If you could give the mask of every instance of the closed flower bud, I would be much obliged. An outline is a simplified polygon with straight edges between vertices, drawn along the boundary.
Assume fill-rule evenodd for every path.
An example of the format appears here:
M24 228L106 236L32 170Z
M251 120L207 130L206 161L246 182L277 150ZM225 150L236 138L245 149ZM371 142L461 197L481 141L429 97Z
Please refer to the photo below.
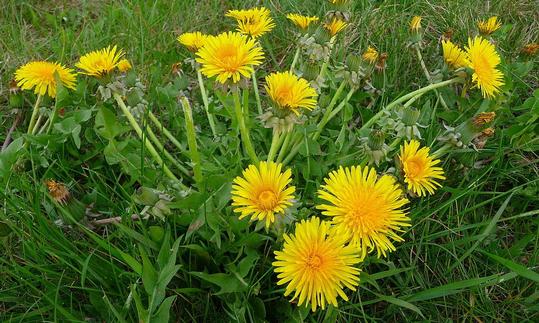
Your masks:
M403 123L407 126L411 126L416 125L420 115L420 111L414 108L409 107L405 107L403 108L402 119Z
M348 68L352 71L357 71L359 70L361 66L362 60L360 56L355 54L352 54L348 55L346 63L347 63Z
M383 147L385 139L385 135L383 131L374 129L376 130L371 131L368 137L368 145L371 150L379 150Z
M320 68L318 64L314 64L310 62L306 62L303 67L303 78L304 78L309 81L316 79L320 72Z

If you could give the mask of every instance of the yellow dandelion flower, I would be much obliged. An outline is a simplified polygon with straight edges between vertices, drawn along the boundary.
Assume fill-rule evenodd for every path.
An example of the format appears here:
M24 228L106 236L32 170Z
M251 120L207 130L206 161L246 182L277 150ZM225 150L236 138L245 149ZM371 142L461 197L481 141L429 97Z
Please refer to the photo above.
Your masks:
M225 16L235 18L238 25L237 31L243 34L251 36L255 38L259 37L266 33L271 31L275 26L275 25L268 9L264 7L259 8L253 8L245 10L229 10Z
M418 32L419 31L421 27L421 23L422 17L420 16L414 16L411 20L409 25L410 31L414 32Z
M367 50L362 54L362 59L370 63L371 64L373 64L378 60L379 54L375 48L371 46L368 46Z
M502 25L497 16L493 16L486 20L479 21L477 25L479 29L482 34L489 35L500 28L501 26Z
M329 2L331 2L333 4L338 5L347 3L351 0L329 0Z
M376 249L378 257L387 255L387 252L395 250L394 241L404 241L398 234L403 231L402 227L410 226L410 220L402 208L409 202L404 196L393 176L388 175L378 176L374 168L354 166L345 168L341 167L336 171L332 171L324 180L325 183L318 192L319 198L329 203L316 206L324 215L332 217L332 222L335 226L336 233L347 237L352 245L359 249L362 257Z
M350 245L345 246L342 236L334 236L330 234L330 224L314 216L308 220L303 220L295 226L295 231L293 235L284 234L284 245L282 251L275 251L276 261L272 263L279 278L278 285L287 284L284 296L294 293L292 300L298 299L299 307L304 303L307 307L309 303L313 312L319 307L325 309L327 303L337 307L337 296L342 297L347 302L348 298L342 289L346 287L354 291L359 283L359 276L360 270L353 266L361 261L357 249Z
M288 71L286 72L273 73L265 77L267 85L264 87L271 99L280 107L284 109L289 109L297 115L299 115L299 108L304 108L308 110L313 110L317 103L317 94L315 89L311 87L308 81L295 75Z
M291 172L289 168L283 173L281 164L277 164L273 162L266 162L262 161L258 166L251 165L243 171L242 177L236 177L233 182L232 189L232 204L235 213L240 213L239 219L241 219L250 215L252 221L256 220L265 221L266 228L275 221L275 216L284 212L291 205L294 197L295 187L287 185L291 183Z
M73 69L67 68L60 64L55 62L38 61L34 61L26 64L17 69L15 73L15 80L18 86L23 90L30 90L34 89L34 93L40 95L48 94L52 98L56 98L57 86L55 74L57 72L60 82L67 88L74 89L76 84L76 76Z
M346 28L348 24L344 21L337 18L334 18L330 23L324 24L324 26L332 36L334 36L345 28Z
M298 14L287 14L288 15L286 17L290 20L297 26L303 30L307 29L311 23L316 22L320 19L319 18L315 16L306 16Z
M500 57L496 51L494 45L487 40L480 37L475 37L473 40L469 39L466 49L470 63L469 67L473 69L472 81L476 83L476 86L480 88L484 98L494 97L495 94L500 91L500 87L504 85L503 74L501 71L496 68L501 61Z
M443 40L442 43L443 54L445 62L451 67L455 69L461 68L469 65L469 61L468 61L466 53L458 46L453 43L449 40Z
M133 68L132 67L131 63L127 59L123 59L118 62L118 66L117 67L120 72L126 72Z
M235 84L240 80L241 76L249 77L253 71L253 67L261 64L264 58L264 54L261 48L255 40L234 32L229 32L214 36L209 36L206 40L205 44L196 54L197 56L196 61L202 64L201 72L209 78L216 76L218 81L224 84L230 77Z
M414 139L409 142L405 142L403 147L401 146L399 158L404 174L405 181L408 185L408 189L410 190L419 196L426 196L427 192L432 195L437 188L442 186L436 181L445 179L443 168L437 166L441 161L438 159L434 160L429 154L430 148L426 147L420 148L420 143Z
M187 47L190 51L195 52L197 51L204 46L204 44L208 36L200 32L187 32L189 33L184 33L180 35L177 39L178 42L183 45Z
M93 51L89 53L82 56L76 66L84 71L82 73L90 76L101 77L108 75L113 70L118 67L120 61L124 54L123 50L117 50L117 46L113 47L109 46L100 50Z

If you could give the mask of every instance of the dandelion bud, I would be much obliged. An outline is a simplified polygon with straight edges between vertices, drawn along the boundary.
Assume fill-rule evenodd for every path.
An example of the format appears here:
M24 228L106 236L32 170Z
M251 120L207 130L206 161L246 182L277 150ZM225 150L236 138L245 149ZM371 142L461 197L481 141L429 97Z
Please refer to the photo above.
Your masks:
M421 23L422 17L420 16L415 16L411 19L409 27L411 32L416 33L417 33L420 31L421 27Z
M150 188L142 186L137 191L135 195L136 202L142 205L152 206L156 204L159 200L159 193L154 190Z
M408 107L404 107L403 109L402 118L402 122L407 126L412 126L416 125L420 115L420 111L414 108Z
M383 131L374 129L370 133L368 137L368 145L371 150L379 150L383 147L385 139L385 135Z
M346 61L348 68L352 71L357 71L359 70L361 66L362 60L360 56L355 54L349 54L347 58L347 63Z
M318 64L314 64L310 62L306 62L303 67L303 78L307 79L309 81L316 79L320 72L320 66L319 68Z
M496 115L496 113L494 112L482 112L475 116L472 121L475 126L478 127L485 125L492 122L494 119Z
M318 42L323 44L329 42L331 37L330 33L327 29L323 28L318 28L315 33L314 36L317 41Z

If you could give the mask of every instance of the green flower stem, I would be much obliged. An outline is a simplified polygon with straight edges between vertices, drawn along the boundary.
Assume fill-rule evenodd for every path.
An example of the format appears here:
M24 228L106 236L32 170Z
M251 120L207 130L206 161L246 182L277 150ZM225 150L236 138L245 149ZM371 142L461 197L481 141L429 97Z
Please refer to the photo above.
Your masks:
M249 130L246 126L239 94L239 90L234 90L233 93L235 113L237 118L238 125L240 129L241 139L244 147L248 155L253 163L258 164L259 160L253 147L250 137Z
M277 159L277 163L281 163L287 150L289 146L289 144L293 135L293 130L291 130L284 135L285 137L283 144L281 146Z
M336 104L337 102L340 98L345 87L347 83L346 81L343 81L339 87L336 91L322 118L317 127L317 131L313 134L313 138L318 138L322 131L324 127L329 121L333 112L333 108ZM351 95L356 91L353 87L349 92L349 96L351 97ZM348 94L347 97L346 102L349 100Z
M263 113L262 109L260 96L257 82L256 73L254 69L253 70L252 75L252 79L255 96L259 115L260 115Z
M149 119L155 124L156 128L164 134L180 151L184 151L185 149L177 139L172 135L168 129L164 127L154 114L150 111L149 110L148 115Z
M287 134L281 133L275 129L274 128L273 133L271 146L270 148L267 159L268 162L273 161L277 152L277 151L281 146Z
M217 133L216 128L214 117L209 111L209 102L207 94L200 69L197 69L197 73L198 81L203 101L204 106L213 136L216 137Z
M431 157L434 159L437 159L441 157L446 153L452 148L451 144L447 143L445 145L439 148L439 149L432 153Z
M146 125L145 130L148 135L150 139L154 144L159 152L163 154L173 165L183 173L188 176L191 176L190 172L166 150L164 146L161 142L157 137L155 133L150 126Z
M194 177L197 184L201 184L203 179L202 175L201 164L201 159L199 154L196 140L196 136L191 107L186 97L181 97L181 105L182 105L185 117L185 123L186 131L188 142L189 150L191 158L193 165Z
M297 64L301 51L301 47L299 46L298 46L295 53L290 69L290 72L293 73L295 68L296 63Z
M172 180L179 181L178 179L170 170L165 164L152 144L147 139L143 134L142 130L133 116L125 104L120 94L116 93L112 93L115 99L123 113L128 120L130 124L144 144L151 156L158 164L163 170L166 175Z
M390 103L386 107L382 109L377 113L363 125L359 130L362 131L370 127L383 115L384 111L386 111L401 103L432 90L445 86L455 83L461 82L463 78L457 77L452 79L432 84L429 85L407 94Z
M40 114L37 119L37 121L36 121L32 131L32 135L35 135L40 128L41 127L41 123L43 118L43 116L44 115Z
M46 134L49 134L52 129L52 127L56 119L58 111L58 100L56 100L52 114L50 118L49 119L49 123L46 132Z
M44 132L46 128L47 130L51 127L49 127L51 120L50 118L46 120L46 121L37 132L37 134L40 134ZM48 132L47 133L48 135Z
M421 66L426 77L430 84L432 84L432 80L429 72L424 61L418 44L417 46L416 44L415 49ZM438 91L439 90L434 90L437 96L445 110L449 110L449 109L445 101Z
M38 114L39 106L42 100L42 95L38 95L34 106L33 109L31 117L27 131L27 134L32 134L34 127L36 123L36 119Z

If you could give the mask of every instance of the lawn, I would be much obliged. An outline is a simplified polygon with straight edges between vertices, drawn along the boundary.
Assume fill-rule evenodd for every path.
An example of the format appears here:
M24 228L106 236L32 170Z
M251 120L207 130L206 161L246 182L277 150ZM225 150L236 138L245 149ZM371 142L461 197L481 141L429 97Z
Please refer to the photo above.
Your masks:
M213 322L218 320L248 322L450 321L505 322L539 320L539 101L537 56L524 46L539 42L539 16L536 0L465 1L357 0L336 8L327 0L228 1L218 0L101 1L5 0L0 3L0 110L0 202L0 321ZM230 79L222 84L200 67L210 63L193 60L212 48L210 41L196 54L176 40L183 33L198 31L214 35L237 28L234 18L224 16L229 10L263 6L270 10L275 27L251 43L265 55L255 67L257 87L248 72L237 84ZM117 45L133 68L118 68L98 77L79 73L73 87L54 73L55 95L37 95L13 81L17 69L31 61L56 61L79 72L89 72L77 64L85 53ZM330 305L329 284L318 293L328 297L324 308L311 306L316 296L296 297L280 282L279 261L307 224L319 243L297 238L296 244L309 246L308 270L325 270L334 278L342 267L351 269L353 284L340 282L334 291L338 306ZM453 67L444 55L441 42L449 39L465 50L479 33L477 23L496 15L503 25L484 38L499 56L503 83L490 96L476 86L471 76L481 63ZM272 160L282 164L281 181L294 192L257 191L255 206L267 210L281 203L282 211L258 216L238 209L251 188L238 179L272 164ZM440 185L421 192L409 184L412 170L425 164L406 164L402 149L412 141L429 148L428 158L439 161ZM314 104L289 111L272 96L292 99L271 87L271 74L290 70L306 79ZM289 12L319 17L322 22L337 17L347 21L346 28L332 36L322 27L310 26L303 36L286 16ZM356 262L331 267L312 254L326 243ZM352 216L361 233L340 232L335 213L351 205L341 217ZM329 179L341 167L363 171L364 176ZM379 186L367 186L366 171L367 164ZM421 16L421 26L414 31L409 24L414 16ZM363 53L371 46L377 55L371 63ZM347 192L344 181L357 181ZM295 253L290 261L302 258Z

